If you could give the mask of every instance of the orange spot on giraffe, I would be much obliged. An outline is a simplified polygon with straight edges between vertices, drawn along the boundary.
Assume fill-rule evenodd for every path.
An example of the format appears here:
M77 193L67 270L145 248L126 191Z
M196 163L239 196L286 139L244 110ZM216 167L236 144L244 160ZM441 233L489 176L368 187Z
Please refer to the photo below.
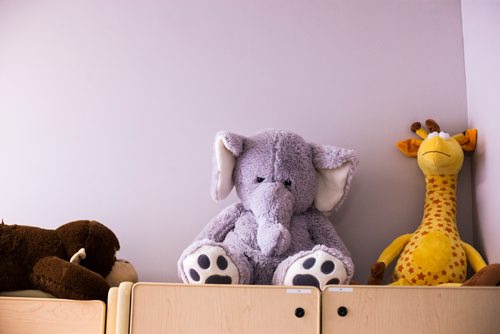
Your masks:
M440 277L436 274L434 274L433 279L436 280Z
M430 232L426 231L424 231L420 234L422 234L422 236L424 236L428 234Z
M410 281L414 284L416 284L417 280L414 278Z
M421 273L417 275L418 279L420 280L424 280L426 275L423 273Z
M433 183L437 181L433 178L430 178L429 181L429 183L433 184Z
M435 200L433 200L434 205L435 204L437 204L441 203L441 200L437 199Z
M455 257L457 257L458 254L456 252L452 252L452 256Z
M444 277L447 273L447 271L446 270L442 270L441 273Z
M411 266L409 269L409 273L411 273L411 275L414 271L414 270Z
M398 268L398 271L401 272L402 272L404 268L403 267L401 264Z
M448 227L445 229L446 232L451 233L452 231L452 229ZM454 256L456 256L455 254Z
M462 259L461 258L460 263L462 266L466 264L465 263L464 259Z

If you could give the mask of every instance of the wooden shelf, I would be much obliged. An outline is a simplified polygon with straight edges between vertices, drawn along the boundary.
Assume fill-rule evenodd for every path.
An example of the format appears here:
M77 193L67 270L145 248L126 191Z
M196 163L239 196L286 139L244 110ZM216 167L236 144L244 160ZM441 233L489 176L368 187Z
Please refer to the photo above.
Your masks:
M500 333L500 288L496 287L406 287L384 286L337 286L326 287L322 294L322 316L323 334L346 333L434 333Z
M105 327L106 307L104 303L100 301L82 301L58 299L7 297L0 297L0 334L19 334L23 333L38 334L44 334L48 333L55 334L63 333L82 334L103 334Z
M318 334L320 330L320 291L315 288L307 287L259 286L223 285L206 285L202 286L178 284L138 283L133 286L132 290L130 324L131 334L149 333L197 333L237 333L241 334L256 333Z

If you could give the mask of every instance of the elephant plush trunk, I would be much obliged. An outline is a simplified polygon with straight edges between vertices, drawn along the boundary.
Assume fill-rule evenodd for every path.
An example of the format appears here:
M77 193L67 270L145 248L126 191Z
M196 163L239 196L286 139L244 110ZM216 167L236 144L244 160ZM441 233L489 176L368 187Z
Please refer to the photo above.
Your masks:
M285 186L280 183L263 183L258 186L251 199L250 207L255 216L258 225L257 236L257 243L264 255L271 256L275 256L283 254L289 248L291 241L291 236L289 230L291 218L293 214L295 201L292 194Z

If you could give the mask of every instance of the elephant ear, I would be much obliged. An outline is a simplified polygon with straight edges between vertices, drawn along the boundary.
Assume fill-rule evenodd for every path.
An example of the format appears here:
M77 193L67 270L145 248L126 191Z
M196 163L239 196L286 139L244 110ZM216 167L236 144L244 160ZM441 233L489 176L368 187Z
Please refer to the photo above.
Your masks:
M231 191L234 185L233 177L233 173L237 157L242 153L243 149L244 137L230 132L218 132L215 138L214 157L212 188L212 197L216 200L221 200L227 197Z
M313 164L315 166L317 173L318 186L314 204L317 209L325 213L329 213L339 208L344 200L348 190L358 162L357 156L355 151L348 149L336 147L328 145L322 145L312 144Z

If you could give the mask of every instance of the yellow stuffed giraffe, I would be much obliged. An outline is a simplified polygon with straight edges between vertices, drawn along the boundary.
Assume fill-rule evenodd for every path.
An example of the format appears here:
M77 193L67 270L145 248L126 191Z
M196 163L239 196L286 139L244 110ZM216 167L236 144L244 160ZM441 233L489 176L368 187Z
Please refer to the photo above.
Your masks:
M480 254L470 245L461 241L456 222L456 199L457 177L462 165L464 157L463 151L471 152L475 149L478 132L474 129L470 129L462 133L452 136L442 131L434 120L427 120L426 125L430 132L422 128L420 123L414 123L410 128L423 140L411 139L402 141L397 144L400 151L410 157L416 157L420 168L425 176L426 188L426 193L423 218L420 225L414 233L402 235L396 239L382 252L377 261L372 267L369 284L380 284L385 269L395 258L399 256L394 272L392 285L460 285L466 280L467 260L475 272L487 267ZM493 269L498 272L498 266Z

